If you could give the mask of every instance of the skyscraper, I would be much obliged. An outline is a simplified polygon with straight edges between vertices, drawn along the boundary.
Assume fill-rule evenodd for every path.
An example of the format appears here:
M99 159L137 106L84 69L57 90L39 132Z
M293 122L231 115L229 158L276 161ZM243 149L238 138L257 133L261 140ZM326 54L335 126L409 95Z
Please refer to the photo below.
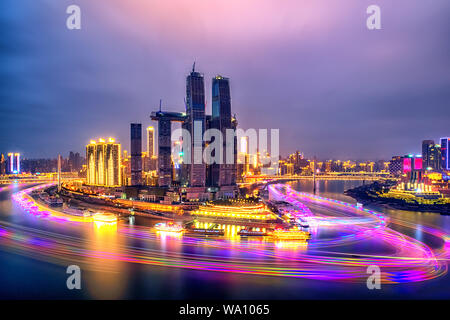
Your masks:
M440 139L441 145L441 166L443 170L450 170L450 137L444 137Z
M73 172L74 171L79 171L81 168L81 158L79 153L75 153L71 151L69 154L68 164L69 166L69 170Z
M15 171L13 172L17 173L20 173L21 171L21 170L20 153L16 153L14 154L15 164Z
M187 121L183 124L183 128L188 130L191 135L191 160L189 165L187 166L189 171L189 185L192 187L204 187L206 178L206 166L202 158L203 150L204 149L203 136L205 129L205 98L204 79L203 75L195 71L195 63L192 70L192 71L186 80L186 107Z
M21 169L20 162L20 153L8 153L8 159L7 163L6 172L10 174L15 174L20 173Z
M130 147L131 155L131 185L142 185L142 125L138 123L131 123L131 143Z
M150 127L147 127L147 154L150 158L154 156L155 155L154 152L155 149L154 144L155 139L154 138L154 129L152 126L148 126Z
M0 163L0 175L2 175L6 174L6 160L3 154L1 154Z
M393 156L390 162L389 163L389 173L393 175L398 176L402 174L403 172L403 164L404 162L403 157L399 156Z
M422 156L423 164L425 168L430 167L432 167L431 164L430 158L432 158L431 151L434 146L434 141L432 140L423 140L422 143Z
M218 153L222 152L222 154L214 154L217 158L222 160L222 163L218 164L213 164L211 167L211 182L213 186L227 186L234 185L236 181L236 152L237 150L236 141L233 141L234 150L233 151L233 159L226 159L226 133L227 129L232 129L231 102L229 79L221 76L217 76L212 79L212 113L211 124L212 128L218 129L222 133L223 141L223 145L221 150L214 150Z
M109 138L107 142L103 139L99 139L99 141L91 140L89 144L86 147L86 157L87 169L86 184L90 185L110 187L116 187L121 185L121 172L120 168L121 160L121 145L115 142L114 138Z
M430 161L431 167L435 170L440 170L441 166L441 145L437 144L436 143L432 149L431 149L430 153L431 153L430 157Z

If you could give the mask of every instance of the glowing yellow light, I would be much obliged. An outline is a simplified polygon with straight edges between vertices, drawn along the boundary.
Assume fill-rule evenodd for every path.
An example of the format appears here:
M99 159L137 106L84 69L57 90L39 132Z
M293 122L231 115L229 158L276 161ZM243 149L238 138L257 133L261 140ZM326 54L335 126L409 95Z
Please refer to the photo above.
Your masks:
M93 216L93 220L96 222L109 223L117 223L117 216L113 214L107 213L98 213Z

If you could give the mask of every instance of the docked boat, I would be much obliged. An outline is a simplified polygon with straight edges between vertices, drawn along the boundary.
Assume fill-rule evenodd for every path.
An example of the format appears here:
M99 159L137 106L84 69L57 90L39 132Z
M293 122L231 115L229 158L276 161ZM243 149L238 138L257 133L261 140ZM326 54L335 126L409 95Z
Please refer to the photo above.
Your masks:
M184 231L183 227L180 225L176 224L172 222L167 222L169 223L161 222L163 223L158 223L154 226L157 231L170 232L176 232L178 233Z
M224 235L225 233L225 229L221 228L219 228L219 225L215 223L211 224L206 224L200 223L195 219L191 221L190 221L185 224L185 227L188 232L190 232L198 234L211 235Z
M262 230L261 228L245 228L240 230L239 229L238 235L243 236L266 236L267 234L267 232Z
M193 228L188 231L199 234L212 235L224 235L224 229L213 229L197 228Z
M300 229L297 227L292 227L294 228L286 229L281 229L283 228L275 229L271 234L271 236L280 240L296 240L305 241L310 240L311 236L310 232L304 231Z
M115 214L109 213L97 213L92 216L94 221L96 222L109 223L116 223L118 220L117 216Z

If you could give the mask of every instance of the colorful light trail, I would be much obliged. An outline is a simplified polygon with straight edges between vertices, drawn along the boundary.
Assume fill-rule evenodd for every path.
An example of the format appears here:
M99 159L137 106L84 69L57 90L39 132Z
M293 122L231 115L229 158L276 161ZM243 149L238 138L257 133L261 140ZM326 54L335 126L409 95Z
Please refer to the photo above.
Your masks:
M382 273L382 283L398 283L423 281L439 277L447 273L450 244L450 236L440 229L424 226L421 231L436 240L438 244L432 248L424 243L394 229L395 226L413 230L418 227L414 223L393 219L388 219L379 213L339 201L294 191L288 187L277 185L272 190L295 207L295 211L306 217L311 225L315 223L317 231L309 243L278 242L266 237L248 239L220 237L216 238L199 237L183 234L158 233L148 227L132 225L120 221L112 227L108 225L104 228L95 224L91 217L71 216L36 203L28 193L43 186L27 189L13 195L13 199L22 209L26 217L50 224L62 225L81 234L77 236L59 232L43 231L37 227L0 221L0 241L3 246L21 254L59 264L76 261L87 267L101 269L104 261L116 261L124 263L134 263L158 267L169 267L208 271L215 271L268 276L292 277L350 282L365 282L368 276L367 268L372 265L380 266ZM100 246L96 239L82 234L98 234L106 233L111 240ZM355 249L367 246L372 250Z

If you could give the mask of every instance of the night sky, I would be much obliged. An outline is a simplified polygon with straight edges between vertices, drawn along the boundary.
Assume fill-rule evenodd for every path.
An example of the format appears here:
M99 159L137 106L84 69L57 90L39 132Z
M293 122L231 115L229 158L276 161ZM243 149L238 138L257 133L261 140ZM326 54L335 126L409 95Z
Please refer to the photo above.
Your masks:
M0 152L20 151L26 158L55 157L59 152L66 156L72 150L84 153L84 146L93 138L113 136L129 149L129 122L141 122L144 127L151 125L150 112L158 108L159 99L163 99L163 110L184 111L185 79L195 59L198 71L204 73L207 96L207 113L211 112L211 78L218 74L229 77L231 82L232 112L236 114L241 128L279 128L282 155L299 150L310 156L316 155L321 158L360 159L388 159L395 154L420 153L421 140L450 136L450 0L395 0L295 0L291 1L241 0L160 0L1 0L0 6ZM371 3L381 6L382 30L369 31L366 26L366 9ZM82 30L66 29L66 7L71 4L80 5L82 14Z

